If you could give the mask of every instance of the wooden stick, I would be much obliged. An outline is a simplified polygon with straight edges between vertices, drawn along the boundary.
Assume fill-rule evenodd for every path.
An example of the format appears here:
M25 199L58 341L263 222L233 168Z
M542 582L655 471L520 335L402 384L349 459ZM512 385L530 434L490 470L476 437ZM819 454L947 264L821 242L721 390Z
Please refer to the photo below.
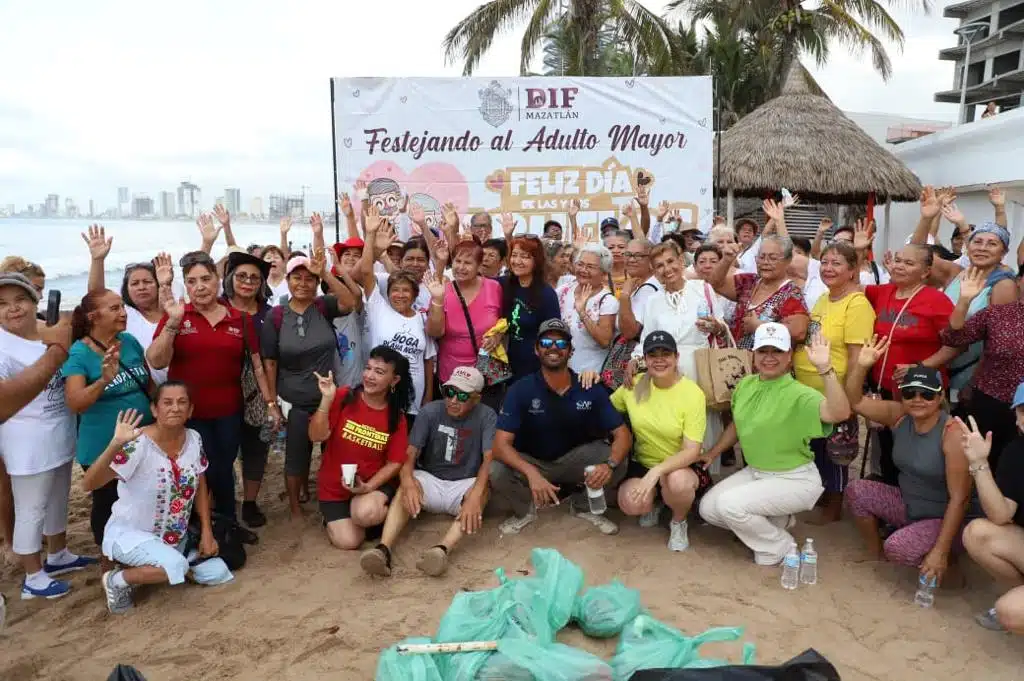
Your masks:
M478 641L476 642L434 643L426 644L403 644L396 646L396 651L401 655L426 654L441 654L486 651L495 651L498 647L498 641Z

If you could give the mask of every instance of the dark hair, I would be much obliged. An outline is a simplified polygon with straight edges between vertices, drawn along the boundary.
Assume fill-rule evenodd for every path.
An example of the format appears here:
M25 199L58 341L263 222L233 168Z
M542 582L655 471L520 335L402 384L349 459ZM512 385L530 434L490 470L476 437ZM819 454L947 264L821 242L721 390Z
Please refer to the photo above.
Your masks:
M712 253L716 255L721 259L723 256L721 249L719 249L717 245L710 243L705 243L698 247L693 256L694 264L699 258L699 256L705 253Z
M265 248L265 247L257 243L253 243L246 247L246 253L253 255L255 254L255 251L259 250L262 254Z
M681 232L671 232L662 236L662 243L669 241L674 242L679 248L682 253L686 253L687 251L685 240Z
M792 236L791 240L794 246L798 249L805 255L809 255L811 250L811 242L809 238L798 236Z
M197 266L205 266L214 276L218 275L216 264L211 256L204 251L191 251L182 256L179 261L179 265L182 269L183 275L187 276L192 269Z
M222 285L224 296L230 301L235 295L233 280L234 273L238 266L225 271ZM268 299L272 296L272 292L266 279L263 275L262 271L259 271L261 281L255 297L258 304L265 304ZM246 265L251 263L242 263Z
M854 247L850 244L840 241L832 241L825 246L821 251L820 258L824 258L825 255L833 251L845 260L850 267L856 270L858 263L858 255Z
M131 298L129 292L129 281L132 273L137 270L146 270L153 278L154 282L159 288L159 284L156 277L155 267L150 263L137 263L139 264L130 265L125 269L120 294L125 305L134 309L138 310L137 306Z
M429 260L430 251L429 251L426 240L422 236L417 236L409 239L402 247L402 259L409 251L416 250L420 250L424 252Z
M543 233L546 233L550 227L556 227L560 230L562 230L562 224L556 220L550 219L544 223L543 228Z
M544 288L548 286L545 280L546 266L546 258L543 242L535 237L529 238L521 236L513 239L509 247L509 257L516 246L528 253L533 259L534 267L530 285L527 290L527 303L534 310L540 309L542 295ZM503 285L503 299L502 316L508 317L512 314L517 293L523 288L520 284L518 277L510 271Z
M415 396L415 391L410 372L410 366L408 360L396 350L382 344L375 347L371 350L368 359L377 359L392 366L395 375L399 377L399 382L387 394L388 412L388 431L393 434L398 429L399 421L408 410ZM343 408L353 403L363 389L361 384L348 392L342 402Z
M108 293L113 293L108 289L99 289L87 293L81 300L79 305L74 308L71 321L72 331L72 339L76 341L86 337L92 331L92 325L88 315L98 309L99 300Z
M937 244L932 246L935 255L937 255L940 259L948 261L956 261L961 256L958 256L951 251L940 244Z
M284 254L278 246L274 245L268 245L263 248L261 256L264 259L264 261L268 253L273 252L277 253L282 260L286 260Z
M456 244L452 249L451 254L451 260L453 263L457 256L464 253L469 253L478 265L482 262L483 254L483 246L479 240L474 236L469 239L463 239Z
M504 239L498 238L493 238L486 240L483 244L483 248L496 250L503 261L508 257L508 246Z
M844 226L840 226L834 229L832 236L832 239L835 240L839 234L845 232L851 234L851 236L855 235L855 230L852 226L846 225Z
M190 391L186 383L176 380L168 380L156 387L151 396L151 403L156 404L159 400L166 389L179 387L184 389L187 396L191 402L191 396Z
M385 292L389 295L393 285L400 282L404 282L410 284L413 289L413 295L414 299L419 296L420 285L413 273L407 270L400 269L391 273L388 278Z
M760 228L756 221L748 218L743 218L735 222L734 226L734 230L737 235L741 229L744 225L750 225L754 231L755 235L760 232Z

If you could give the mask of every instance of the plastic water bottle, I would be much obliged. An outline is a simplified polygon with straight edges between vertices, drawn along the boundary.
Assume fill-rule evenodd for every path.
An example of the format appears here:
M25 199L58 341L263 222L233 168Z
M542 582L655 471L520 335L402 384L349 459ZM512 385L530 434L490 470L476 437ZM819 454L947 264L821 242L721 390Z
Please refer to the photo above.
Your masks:
M592 514L601 515L606 512L607 507L604 490L603 488L593 489L586 487L589 505L589 509ZM588 477L596 467L592 465L585 468L585 473Z
M793 542L783 562L783 571L781 579L781 584L784 589L793 590L797 589L799 583L800 561L800 554L798 553L797 544Z
M914 603L919 606L925 608L931 608L934 603L934 590L937 584L934 577L929 578L922 574L919 578L919 585L914 597Z
M283 419L279 429L274 433L273 438L270 443L270 455L278 457L283 457L286 449L286 427ZM272 428L272 417L268 417L268 419L271 423L270 427Z
M712 316L712 315L706 300L702 299L699 303L697 311L697 317L700 319L706 319Z
M806 541L801 553L801 560L799 577L802 584L813 585L817 583L817 554L813 543L813 539L809 538Z

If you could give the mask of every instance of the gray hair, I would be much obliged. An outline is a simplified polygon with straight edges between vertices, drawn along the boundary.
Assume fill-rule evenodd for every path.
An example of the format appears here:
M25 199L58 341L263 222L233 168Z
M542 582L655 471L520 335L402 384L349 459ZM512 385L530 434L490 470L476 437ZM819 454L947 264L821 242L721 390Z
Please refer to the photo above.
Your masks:
M636 242L640 244L643 248L643 252L648 253L650 252L653 246L649 240L644 238L637 237L630 240L627 245Z
M713 227L712 227L708 234L707 241L714 242L720 237L727 235L734 244L736 241L736 234L732 229L724 225L718 225Z
M602 237L602 242L607 239L613 237L620 238L627 242L631 241L633 237L629 231L621 229L615 229L617 230L610 231Z
M762 238L762 246L766 243L776 243L783 252L784 259L791 260L793 255L793 243L790 238L773 234Z
M414 193L409 198L410 202L418 204L425 212L441 213L441 204L433 197L427 194L421 193Z
M581 247L574 256L573 265L578 265L581 260L583 255L588 253L597 255L600 263L601 271L607 273L611 271L612 265L612 254L606 247L599 243L593 242L588 242Z

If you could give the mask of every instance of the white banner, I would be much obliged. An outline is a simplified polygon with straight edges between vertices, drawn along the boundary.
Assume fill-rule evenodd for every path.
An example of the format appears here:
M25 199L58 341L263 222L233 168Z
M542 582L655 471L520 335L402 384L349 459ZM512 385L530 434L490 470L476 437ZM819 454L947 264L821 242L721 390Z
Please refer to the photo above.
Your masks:
M582 202L577 223L594 234L603 218L615 216L626 229L620 210L631 201L639 184L649 185L651 214L662 200L679 212L682 224L709 230L712 220L712 83L710 77L640 78L522 78L335 79L335 114L339 189L351 193L364 186L370 201L393 215L407 196L424 207L429 223L441 221L440 205L452 201L463 216L489 210L498 229L500 212L514 213L519 231L525 222L531 233L540 233L544 222L552 218L567 226L566 212L572 199Z

